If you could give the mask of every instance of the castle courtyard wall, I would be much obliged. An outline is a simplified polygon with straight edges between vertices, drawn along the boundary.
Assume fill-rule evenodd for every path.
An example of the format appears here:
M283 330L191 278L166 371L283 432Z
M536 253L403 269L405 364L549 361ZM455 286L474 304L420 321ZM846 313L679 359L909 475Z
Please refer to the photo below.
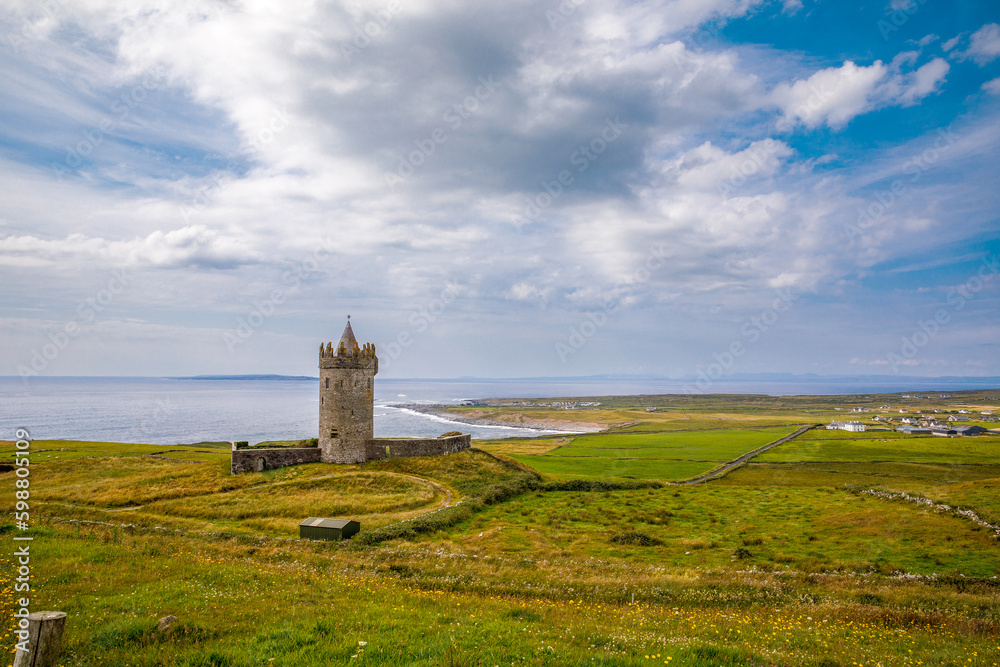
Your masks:
M231 453L231 474L237 474L247 472L261 471L307 463L317 463L321 461L321 449L314 447L308 448L242 449L238 450L234 449Z
M372 439L367 442L366 451L366 460L381 460L389 458L440 455L456 453L471 448L471 434L465 434L452 436L433 438L398 438L394 439L386 438Z
M366 444L366 460L384 460L390 458L443 455L455 453L469 449L471 445L471 434L463 434L439 438L391 438L369 439ZM320 463L322 454L320 448L312 448L234 449L231 453L231 473L236 474L267 470L307 463Z

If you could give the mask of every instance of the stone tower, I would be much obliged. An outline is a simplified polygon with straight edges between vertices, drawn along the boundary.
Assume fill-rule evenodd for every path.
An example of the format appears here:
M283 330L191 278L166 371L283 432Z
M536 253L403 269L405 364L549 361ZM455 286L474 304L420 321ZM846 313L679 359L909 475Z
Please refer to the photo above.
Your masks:
M359 347L348 317L348 323L336 348L330 343L320 346L319 366L320 373L319 444L322 462L335 463L357 463L366 461L366 448L368 440L373 439L373 418L374 410L373 389L374 377L378 371L378 361L373 344L367 343Z

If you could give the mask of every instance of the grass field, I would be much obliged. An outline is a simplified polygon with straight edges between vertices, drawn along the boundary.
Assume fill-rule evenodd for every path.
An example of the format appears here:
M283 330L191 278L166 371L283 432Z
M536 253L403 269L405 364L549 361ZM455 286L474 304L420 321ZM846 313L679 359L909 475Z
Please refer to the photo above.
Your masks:
M990 463L1000 460L1000 437L985 436L977 438L949 438L934 436L922 436L880 437L875 434L864 433L862 438L843 437L851 434L843 432L844 436L830 437L824 434L833 432L811 432L768 451L759 457L761 461L901 461L935 463Z
M641 428L580 436L556 446L542 454L509 453L513 458L544 473L565 479L594 478L614 479L619 478L682 480L698 475L793 432L800 425L731 429L717 428L719 419L705 419L700 422L716 427L703 430L687 430L653 431Z
M640 481L682 479L815 421L845 399L734 397L728 406L718 397L641 397L609 400L605 422L631 425L598 434L476 442L480 449L449 456L371 462L364 467L314 464L233 477L228 473L228 452L219 449L63 441L32 443L32 607L68 612L62 667L78 666L547 665L690 665L855 667L1000 664L1000 545L989 528L969 517L1000 524L1000 458L993 452L999 438L952 439L810 431L708 484L674 486ZM363 534L342 545L297 540L297 523L308 515L360 518ZM8 551L1 556L5 612L10 618L13 564ZM900 492L951 506L946 511L891 496ZM180 619L173 630L157 632L156 620L171 613ZM2 472L0 492L13 497L14 475ZM8 517L0 527L3 536L17 531ZM12 451L9 442L0 448L0 462ZM510 408L530 417L530 405Z
M524 495L476 515L448 533L425 538L427 542L449 545L459 543L481 558L530 552L542 560L557 564L560 559L614 561L623 559L653 567L669 565L685 568L717 569L732 565L738 548L746 550L738 557L746 567L814 573L882 571L930 575L945 568L975 577L989 577L1000 574L1000 552L992 535L976 525L955 526L953 516L915 511L905 503L885 503L867 497L826 489L712 487L674 491L653 490L586 494L555 492ZM654 550L612 543L608 538L627 529L637 531L663 544ZM938 541L934 537L947 533L952 539Z
M669 460L653 460L642 458L589 457L514 455L512 458L541 472L562 479L622 479L629 478L651 480L667 480L688 479L715 467L718 463L711 461Z

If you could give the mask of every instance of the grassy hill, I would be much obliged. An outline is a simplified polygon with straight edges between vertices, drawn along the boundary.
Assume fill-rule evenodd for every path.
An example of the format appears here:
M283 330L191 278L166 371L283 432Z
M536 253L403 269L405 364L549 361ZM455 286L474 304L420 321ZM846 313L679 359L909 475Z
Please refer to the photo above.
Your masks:
M1000 438L949 439L813 430L776 447L717 481L685 487L668 484L789 434L800 424L817 422L844 401L825 396L809 400L704 399L702 405L674 397L616 397L601 419L619 426L604 433L476 442L479 449L445 457L396 459L357 466L315 464L236 476L228 472L228 452L201 446L162 446L54 441L31 444L32 607L69 613L61 665L522 665L964 665L1000 664L1000 545L990 525L1000 523ZM363 533L342 545L297 540L297 523L309 515L360 519ZM13 561L4 555L4 611L10 617ZM156 631L156 620L171 613L180 619L171 631ZM5 497L13 498L14 476L6 471L0 477ZM2 443L0 464L13 453L12 443ZM8 516L0 532L18 533ZM540 405L539 414L567 413ZM530 416L531 405L508 408Z

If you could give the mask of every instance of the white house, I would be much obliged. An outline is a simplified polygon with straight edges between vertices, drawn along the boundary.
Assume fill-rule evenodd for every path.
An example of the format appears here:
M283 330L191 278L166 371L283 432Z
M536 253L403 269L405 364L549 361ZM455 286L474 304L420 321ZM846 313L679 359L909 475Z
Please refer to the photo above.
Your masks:
M866 428L864 424L860 422L854 421L843 422L839 421L833 421L825 427L828 430L842 430L856 432L863 432Z

